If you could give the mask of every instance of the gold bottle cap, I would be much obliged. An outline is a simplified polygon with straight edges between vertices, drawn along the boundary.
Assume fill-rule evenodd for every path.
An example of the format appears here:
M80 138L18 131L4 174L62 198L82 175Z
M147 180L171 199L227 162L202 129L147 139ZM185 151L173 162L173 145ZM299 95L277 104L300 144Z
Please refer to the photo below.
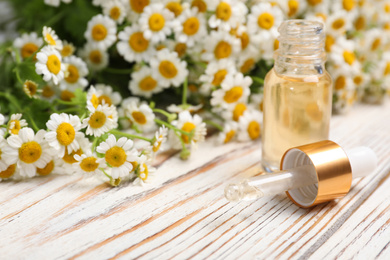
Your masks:
M318 182L315 184L296 189L290 190L286 192L288 197L298 206L306 208L342 197L346 195L350 189L352 180L352 167L345 151L337 144L328 140L296 147L286 151L281 160L281 169L288 169L304 165L311 164L314 166Z

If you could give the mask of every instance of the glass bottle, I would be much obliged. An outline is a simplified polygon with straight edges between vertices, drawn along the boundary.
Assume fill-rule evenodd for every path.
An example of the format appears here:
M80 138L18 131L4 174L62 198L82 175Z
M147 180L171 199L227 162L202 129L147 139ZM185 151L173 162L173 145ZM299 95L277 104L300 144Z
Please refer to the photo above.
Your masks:
M262 141L262 164L265 170L269 172L279 170L281 157L288 148L328 139L332 102L332 79L325 69L326 54L324 49L325 41L325 35L322 23L314 21L300 20L286 20L279 28L279 49L275 51L274 57L275 61L273 69L265 76L264 91L264 102Z

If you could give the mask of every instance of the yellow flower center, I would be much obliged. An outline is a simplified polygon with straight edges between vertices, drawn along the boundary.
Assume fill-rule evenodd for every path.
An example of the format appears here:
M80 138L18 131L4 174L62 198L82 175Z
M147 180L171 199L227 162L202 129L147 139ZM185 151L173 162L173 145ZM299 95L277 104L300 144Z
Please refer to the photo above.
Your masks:
M9 130L10 130L11 134L17 135L18 134L20 129L21 129L20 121L18 120L11 120L9 124L11 126Z
M98 100L98 104L102 104L100 105L106 104L110 106L112 105L112 101L110 97L106 95L103 95L99 96ZM96 95L95 96L96 98Z
M347 11L351 11L355 6L355 0L343 0L342 4L344 9Z
M378 49L381 44L381 40L382 39L378 38L374 40L371 46L371 50L374 51Z
M110 9L110 14L109 14L112 19L114 20L118 20L121 14L121 11L119 7L115 6L114 7Z
M83 171L87 172L91 172L96 170L97 169L99 165L96 161L96 158L94 157L86 157L88 158L84 158L80 163L80 167Z
M148 0L129 0L130 5L132 10L137 13L140 14L142 13L144 8L148 5L149 5L150 1Z
M385 4L384 9L386 13L390 13L390 4Z
M363 82L363 78L359 75L357 76L355 76L353 80L356 85L359 85Z
M67 148L65 148L65 153L62 159L64 159L62 160L69 164L73 164L77 162L75 158L74 159L74 155L80 155L82 154L82 150L80 149L69 154Z
M315 16L323 19L324 22L325 20L326 22L327 18L326 14L322 13L316 13Z
M234 121L238 121L239 119L244 113L247 109L246 105L244 103L240 103L236 105L233 111L233 119Z
M169 2L168 4L167 2L166 8L172 12L173 14L174 12L175 17L179 16L182 13L183 9L183 8L179 2Z
M288 8L289 8L288 12L288 16L292 16L296 14L299 8L299 2L295 0L289 0L288 3Z
M178 71L176 67L172 62L167 60L162 60L159 66L159 71L163 77L170 79L175 77L177 75Z
M57 139L60 144L65 146L69 145L74 141L75 137L75 130L73 126L70 123L64 122L58 126L56 131L57 135Z
M22 58L27 58L29 57L37 51L39 47L36 44L32 43L26 43L21 49L21 54Z
M342 18L338 18L340 19L336 19L332 24L332 28L336 30L340 29L340 28L344 27L345 23L344 19Z
M183 24L183 33L187 34L188 35L193 35L197 33L199 29L200 25L200 23L197 17L189 17Z
M174 50L178 55L179 57L183 57L185 54L187 49L187 45L184 43L177 43L175 46Z
M95 41L100 41L105 39L107 35L107 28L102 24L95 24L97 25L93 26L91 33L92 37Z
M23 88L26 94L30 97L34 96L37 92L38 87L37 84L29 80L25 81Z
M214 50L214 54L216 59L220 59L227 58L231 55L232 51L232 47L231 46L228 42L224 41L220 41L216 46Z
M346 85L346 80L344 76L340 76L336 79L335 84L335 89L338 90L344 89Z
M241 43L241 49L244 50L246 49L249 44L250 40L249 35L245 32L244 31L240 37L239 36Z
M365 28L366 22L365 17L363 16L359 16L355 21L354 25L356 30L363 30Z
M166 48L166 46L164 44L160 43L161 44L159 44L154 48L158 51Z
M259 104L259 109L262 113L263 111L264 104L262 100Z
M152 149L155 154L160 148L162 143L161 141L157 141L157 142L153 144L153 148ZM161 136L160 137L161 139Z
M315 103L309 103L306 107L306 112L311 119L318 122L322 120L323 114L321 110L319 108L318 104L314 102Z
M224 143L226 143L230 142L235 135L235 131L233 130L229 130L231 131L227 132L224 140Z
M149 17L149 21L148 21L150 29L153 31L159 31L164 27L165 23L165 19L163 15L158 13L154 13Z
M354 63L355 59L355 54L352 52L348 51L344 51L343 54L343 55L345 62L349 64L350 65L352 65Z
M335 42L335 41L334 37L330 35L326 35L325 44L325 50L328 52L330 52L332 47Z
M56 42L50 33L47 33L45 37L47 42L48 42L49 45L56 45Z
M232 12L231 7L228 3L224 2L220 2L216 9L216 17L221 20L226 21L230 19L231 15Z
M94 94L93 94L90 100L92 104L96 109L100 103L99 98Z
M52 55L48 56L48 59L46 63L48 70L52 73L56 75L60 72L61 68L61 62L59 58L54 54L50 54Z
M323 0L308 0L308 3L313 6L320 4L322 1Z
M67 57L73 54L74 50L73 46L72 46L68 44L66 45L64 45L62 51L61 49L61 53L62 57Z
M19 149L19 159L25 163L30 164L35 162L40 158L42 153L42 149L40 145L35 141L31 141L23 144L22 145Z
M198 87L197 86L193 84L189 84L188 87L188 89L192 92L197 92L198 91Z
M55 93L53 89L48 85L47 85L43 87L42 92L42 96L46 98L49 98L53 96L54 94L55 96Z
M263 28L264 29L268 30L273 27L274 23L274 18L272 14L266 12L259 15L257 23L258 23L259 27Z
M8 167L6 170L0 172L0 178L2 179L6 179L12 177L12 176L15 172L16 168L16 164L13 164L9 166Z
M142 125L147 123L147 120L145 116L142 112L138 111L134 111L133 113L132 111L132 116L135 122Z
M251 121L248 125L248 126L247 130L249 135L252 140L257 139L260 135L260 125L259 123L255 121Z
M254 67L255 63L255 62L253 58L250 58L246 60L240 68L240 71L245 74L246 73L247 73Z
M221 84L228 72L226 69L220 69L222 70L218 70L214 75L214 77L212 83L215 86L220 86Z
M390 62L387 62L386 66L384 70L384 76L390 75Z
M149 45L149 41L145 39L142 32L136 32L132 34L129 39L129 46L136 52L143 52L147 49Z
M104 113L99 111L95 111L90 117L88 124L93 128L97 129L103 127L105 123L107 118L105 114Z
M190 132L195 129L196 126L192 123L191 122L187 122L185 123L184 123L181 129L182 130L188 133L192 133ZM184 134L182 134L181 137L184 143L188 144L190 141L189 136L188 136Z
M102 53L98 50L94 50L89 53L89 60L94 64L99 64L102 62L103 56L102 58Z
M157 81L150 76L146 76L146 77L142 79L139 83L139 88L142 90L146 91L150 91L156 88L157 84Z
M387 22L389 23L385 23L383 26L383 29L388 30L390 30L390 22Z
M191 4L191 7L197 7L199 12L202 13L206 12L207 8L207 3L206 5L205 1L201 0L193 0Z
M37 168L37 173L42 176L46 176L50 174L53 171L54 167L54 162L53 160L51 161L43 168Z
M229 103L233 103L239 100L241 97L243 93L243 88L239 86L235 86L233 87L225 93L224 98L225 102Z
M125 163L127 158L126 152L125 152L123 148L116 146L115 146L106 151L105 158L105 159L107 163L113 167L119 167Z
M66 81L72 84L77 82L79 78L79 72L77 67L71 64L69 66L68 64L67 76L65 78Z
M63 90L65 91L62 91L60 95L60 99L64 101L71 101L75 96L73 92L72 94L72 92L68 90Z
M139 177L141 180L146 181L148 177L148 167L144 162L143 167L144 169L141 173L140 171Z
M278 39L276 39L274 40L273 49L276 50L279 48L279 43Z

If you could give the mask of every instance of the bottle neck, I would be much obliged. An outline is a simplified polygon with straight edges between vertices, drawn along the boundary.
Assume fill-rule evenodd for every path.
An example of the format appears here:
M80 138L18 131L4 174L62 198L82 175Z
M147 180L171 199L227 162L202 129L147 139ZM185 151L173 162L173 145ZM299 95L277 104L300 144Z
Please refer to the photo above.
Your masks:
M274 69L277 74L302 76L300 75L319 75L325 72L326 53L324 49L325 43L325 36L323 28L323 24L315 21L295 20L290 20L283 22L279 29L279 49L275 51L274 57L275 59L275 64Z

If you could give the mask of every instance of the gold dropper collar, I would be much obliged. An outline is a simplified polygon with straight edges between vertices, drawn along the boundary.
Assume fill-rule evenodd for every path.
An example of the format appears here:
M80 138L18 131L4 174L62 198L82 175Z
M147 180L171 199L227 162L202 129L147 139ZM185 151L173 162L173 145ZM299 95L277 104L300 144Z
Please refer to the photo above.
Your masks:
M330 201L345 196L350 189L352 180L352 172L351 165L347 156L343 149L337 144L328 140L296 147L286 151L281 160L281 169L288 169L300 165L291 165L291 162L285 161L286 157L295 152L306 155L304 159L294 163L303 164L305 158L307 163L308 159L314 166L318 182L310 187L291 190L286 192L288 197L297 205L301 207L308 208L318 204Z

